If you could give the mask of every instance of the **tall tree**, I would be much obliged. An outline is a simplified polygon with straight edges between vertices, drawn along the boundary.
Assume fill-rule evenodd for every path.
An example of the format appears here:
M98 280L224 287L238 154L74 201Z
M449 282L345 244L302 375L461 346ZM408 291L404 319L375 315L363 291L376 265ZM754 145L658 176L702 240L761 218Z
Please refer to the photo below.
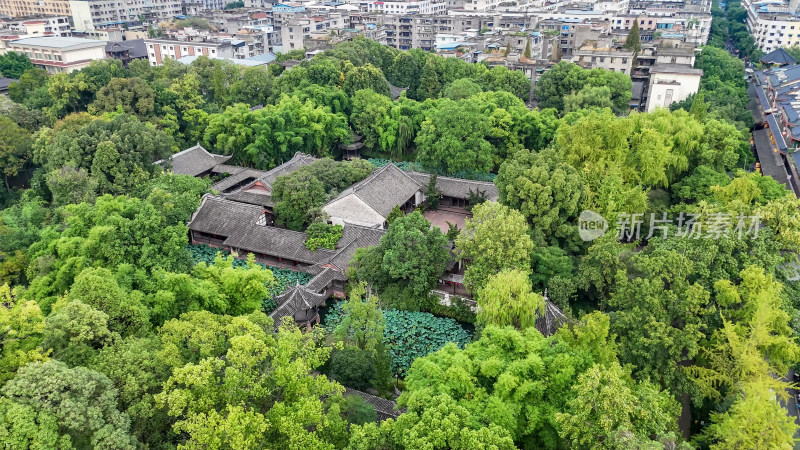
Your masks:
M624 48L628 49L634 53L634 58L641 50L641 41L640 30L639 26L638 19L635 19L633 25L630 30L627 36L625 41Z
M9 51L0 56L0 75L7 78L19 79L26 70L33 69L34 66L26 55L22 53L13 51Z
M25 130L21 128L9 118L4 116L0 116L0 166L2 170L6 189L9 189L8 177L17 175L27 161L30 156L32 140L29 133Z
M561 428L559 433L571 447L599 449L612 448L631 448L649 445L651 435L658 435L674 430L679 406L669 393L660 390L649 382L633 383L617 362L606 367L596 364L579 376L573 388L578 394L568 402L563 413L556 413L556 419Z
M359 279L374 283L381 289L391 285L398 285L408 290L410 294L418 298L426 296L429 291L436 287L439 276L443 273L449 256L447 248L447 239L438 228L431 228L430 222L417 210L412 213L398 218L393 221L377 246L367 250L357 257L357 268L356 273Z
M193 446L253 447L265 442L291 447L309 445L315 448L332 449L346 445L346 424L341 417L339 404L343 388L323 375L313 376L312 371L320 367L328 358L331 350L321 345L321 328L306 334L287 321L275 335L269 335L262 329L248 325L245 333L232 338L224 358L215 357L205 358L175 369L164 387L164 391L156 396L157 403L166 407L169 415L177 419L173 427L175 432L185 437L185 445Z
M27 407L29 412L34 414L23 416L26 420L17 422L12 419L2 425L2 429L10 429L12 436L24 433L27 428L37 426L35 416L47 417L43 424L55 424L51 431L57 430L59 437L53 441L68 442L74 447L97 448L136 449L138 444L137 440L129 433L129 418L126 413L119 411L117 404L118 393L109 379L102 374L82 367L69 368L63 362L52 360L47 362L29 364L20 370L17 377L7 383L2 389L3 396L0 400Z
M511 325L519 329L524 329L534 325L537 315L541 316L544 312L545 302L542 296L533 292L528 274L518 269L507 269L489 277L488 282L477 294L479 309L477 320L486 325L506 326Z
M502 164L495 182L500 193L500 201L509 206L520 211L526 217L539 244L552 243L556 240L567 241L575 238L575 228L571 222L578 216L585 189L582 176L561 158L556 150L549 149L538 152L534 152L522 149Z
M383 341L384 319L381 310L378 306L378 298L373 296L363 299L361 297L365 294L364 283L351 290L349 299L342 308L345 316L334 331L334 336L338 339L361 350L375 351L378 344Z
M467 100L456 102L446 99L439 101L438 107L429 111L416 139L417 151L417 162L427 168L445 175L457 173L461 171L476 172L489 172L494 166L495 149L487 139L491 132L490 124L485 118L478 104Z
M456 240L459 260L465 261L467 267L464 278L465 286L477 293L487 283L490 276L504 269L518 269L526 272L530 272L530 256L534 246L528 234L528 227L521 213L496 202L484 202L473 209L473 217L466 219L464 228Z
M154 110L155 98L155 92L145 81L139 78L112 78L109 83L98 90L96 96L96 100L90 106L90 111L95 113L114 112L120 107L128 114L134 114L144 120L151 116Z

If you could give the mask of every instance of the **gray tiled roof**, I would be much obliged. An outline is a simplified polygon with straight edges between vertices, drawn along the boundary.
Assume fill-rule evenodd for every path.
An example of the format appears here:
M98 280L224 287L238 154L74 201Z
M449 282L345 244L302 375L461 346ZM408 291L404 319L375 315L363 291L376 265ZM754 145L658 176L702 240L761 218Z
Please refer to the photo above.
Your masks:
M312 163L318 159L314 157L300 152L297 152L290 160L268 171L257 180L271 187L277 177L289 174L303 167Z
M208 171L216 166L225 162L231 158L231 156L226 156L213 154L204 149L200 144L194 146L172 155L165 160L158 161L154 164L165 165L171 165L171 171L176 174L196 176Z
M549 336L555 333L568 319L560 309L556 305L545 298L545 311L544 315L537 317L535 321L535 328L545 336Z
M796 60L783 49L783 48L779 48L763 56L759 60L760 62L766 64L777 64L782 65L795 64Z
M386 230L371 228L350 224L345 224L343 231L343 235L339 243L341 247L337 251L330 260L330 263L343 272L347 269L357 249L373 246L377 246Z
M283 258L310 264L319 264L327 262L332 255L333 251L321 249L314 251L307 249L304 245L306 234L301 232L267 226L260 226L253 223L245 225L238 226L236 232L232 234L225 240L224 245L246 251L265 254L275 257Z
M225 197L231 200L261 206L268 208L274 208L274 203L269 192L256 192L240 190L225 195Z
M314 292L321 292L328 287L331 282L335 280L341 280L346 279L341 272L325 266L322 271L315 276L306 284L306 288Z
M465 199L469 198L470 190L474 193L484 192L488 200L495 201L499 198L499 192L494 183L490 182L470 180L438 176L436 186L439 191L444 195L455 198ZM425 188L429 182L430 174L418 172L408 172L408 175L414 179Z
M227 237L224 242L225 246L248 252L261 253L275 257L288 259L314 265L324 265L331 264L331 268L343 272L347 267L355 251L359 248L377 245L385 232L381 230L346 224L343 230L343 235L335 250L321 249L314 251L307 249L304 244L306 237L305 233L269 226L256 225L257 221L264 212L264 207L239 202L206 193L200 206L188 224L190 230Z
M229 165L225 164L219 164L213 168L211 172L218 173L227 173L232 175L248 169L240 166Z
M316 316L316 308L322 306L327 298L324 294L313 292L303 285L298 284L289 287L284 293L274 298L279 307L270 314L276 327L280 325L281 319L286 316L292 316L303 321L310 318L308 312L314 310L313 315Z
M263 208L238 202L227 201L219 197L206 194L203 198L200 206L187 225L190 230L224 236L229 236L241 230L248 224L254 224L263 212Z
M297 284L290 287L285 292L280 295L275 297L276 302L281 305L288 303L296 311L309 309L321 306L327 297L322 294L314 292L310 290L304 285Z
M420 190L421 185L407 174L392 164L387 165L376 170L368 177L341 192L334 201L352 194L358 197L379 214L386 218L395 206L403 204Z
M237 201L273 208L275 203L271 200L271 195L266 195L258 193L247 192L247 189L257 182L271 189L271 187L277 177L291 173L304 166L308 165L317 160L315 157L303 153L297 152L290 160L268 171L264 171L240 168L242 170L213 185L211 188L220 192L225 197ZM240 186L235 186L248 178L252 178L251 181ZM223 192L228 189L232 190L229 192Z
M255 180L264 175L266 172L254 169L245 169L228 177L212 185L211 189L215 190L221 193L230 188L250 178Z

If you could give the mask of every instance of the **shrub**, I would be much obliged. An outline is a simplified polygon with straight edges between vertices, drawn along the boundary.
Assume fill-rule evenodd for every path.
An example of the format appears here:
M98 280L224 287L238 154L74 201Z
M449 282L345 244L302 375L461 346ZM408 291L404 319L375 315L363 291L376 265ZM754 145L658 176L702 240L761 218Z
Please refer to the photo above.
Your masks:
M306 230L307 238L304 243L305 247L312 251L323 248L334 250L343 233L343 227L340 225L331 225L321 222L317 222L310 224Z

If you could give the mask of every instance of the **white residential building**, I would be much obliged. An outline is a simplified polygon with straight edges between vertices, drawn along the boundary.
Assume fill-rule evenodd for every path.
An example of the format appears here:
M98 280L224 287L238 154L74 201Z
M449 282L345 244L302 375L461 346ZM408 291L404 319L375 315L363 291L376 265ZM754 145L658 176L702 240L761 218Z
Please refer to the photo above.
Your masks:
M182 14L181 0L138 0L121 2L116 0L70 0L70 6L72 13L75 29L79 31L92 31L97 28L116 27L127 24L139 24L143 21L153 21L168 20Z
M43 17L34 19L13 21L5 22L5 27L10 31L18 35L35 36L71 36L71 26L69 16L53 16L49 17Z
M89 65L92 61L106 58L105 46L107 41L92 40L69 37L57 37L34 37L21 39L10 42L7 46L8 50L22 53L27 55L33 64L52 73L70 72L81 69Z
M186 56L206 56L210 58L221 58L234 59L234 52L231 43L227 41L223 42L191 41L185 41L161 39L146 39L145 42L147 49L148 59L151 65L155 66L163 64L164 59L167 58L178 60Z
M669 108L670 104L684 100L689 96L698 92L699 88L700 80L703 74L703 70L692 68L691 66L676 64L655 64L650 70L650 80L646 110L647 112L651 112L658 108Z
M757 45L761 50L767 53L782 47L790 47L800 44L800 18L796 13L798 2L793 0L789 3L775 4L765 4L765 2L757 2L753 0L744 0L741 5L747 10L747 26Z

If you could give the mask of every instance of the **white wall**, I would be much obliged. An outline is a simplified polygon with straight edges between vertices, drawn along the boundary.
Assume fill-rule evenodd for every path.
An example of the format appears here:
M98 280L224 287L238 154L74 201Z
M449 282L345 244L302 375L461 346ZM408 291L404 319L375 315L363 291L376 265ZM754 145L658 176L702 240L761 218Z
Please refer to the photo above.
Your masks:
M81 1L71 0L70 5L73 21L76 31L95 31L94 22L92 18L89 3L88 1Z
M651 112L658 108L668 108L671 103L681 101L698 91L701 75L682 74L656 73L651 75L651 79L647 104L647 112Z
M97 60L106 58L105 49L105 41L99 41L102 42L102 46L62 52L62 55L64 62L69 63L82 60Z

